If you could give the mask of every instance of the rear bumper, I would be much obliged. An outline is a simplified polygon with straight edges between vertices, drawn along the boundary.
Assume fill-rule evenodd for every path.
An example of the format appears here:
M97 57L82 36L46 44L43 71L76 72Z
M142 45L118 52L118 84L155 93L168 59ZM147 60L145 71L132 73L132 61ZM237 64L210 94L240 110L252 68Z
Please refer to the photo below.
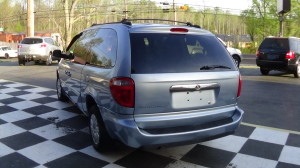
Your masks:
M18 55L18 59L20 60L33 61L47 61L47 60L49 56L49 55L32 54L31 54L27 55ZM60 58L54 57L52 55L52 60L60 60Z
M116 115L112 113L102 113L108 131L112 137L117 139L129 146L137 148L144 146L150 146L179 145L195 143L201 142L231 134L235 131L241 122L244 111L236 106L232 116L225 119L218 120L200 124L196 126L190 127L177 127L167 128L143 129L139 128L133 116L130 117L122 115Z
M262 60L256 59L256 62L257 66L271 70L289 71L294 71L296 68L297 67L296 64L291 61L287 60L283 61L276 61Z
M46 61L49 56L49 55L32 54L27 54L29 55L18 55L18 59L21 60L36 61Z

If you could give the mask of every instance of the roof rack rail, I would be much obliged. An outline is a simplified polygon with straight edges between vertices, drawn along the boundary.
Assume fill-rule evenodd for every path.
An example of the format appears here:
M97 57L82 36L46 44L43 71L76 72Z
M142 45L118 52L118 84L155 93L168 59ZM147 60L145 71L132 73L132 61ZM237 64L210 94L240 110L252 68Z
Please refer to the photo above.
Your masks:
M172 20L158 19L124 19L120 22L123 24L130 25L132 25L131 21L161 21L168 22L179 23L184 24L191 27L202 28L198 25L193 25L192 23L188 22L176 21Z
M188 22L176 21L172 20L158 19L124 19L119 22L112 22L100 24L96 23L92 24L91 27L99 25L110 24L118 24L120 23L131 26L132 25L131 21L158 21L169 22L178 23L185 24L187 26L198 28L202 28L198 25L193 25L192 23Z

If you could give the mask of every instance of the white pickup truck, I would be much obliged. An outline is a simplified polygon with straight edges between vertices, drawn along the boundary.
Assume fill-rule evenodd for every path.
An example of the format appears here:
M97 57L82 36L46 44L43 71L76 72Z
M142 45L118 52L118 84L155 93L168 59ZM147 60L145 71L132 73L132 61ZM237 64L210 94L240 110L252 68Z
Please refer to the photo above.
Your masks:
M18 50L13 50L9 47L5 46L0 46L0 57L3 57L7 59L9 58L16 57L18 56L17 51Z

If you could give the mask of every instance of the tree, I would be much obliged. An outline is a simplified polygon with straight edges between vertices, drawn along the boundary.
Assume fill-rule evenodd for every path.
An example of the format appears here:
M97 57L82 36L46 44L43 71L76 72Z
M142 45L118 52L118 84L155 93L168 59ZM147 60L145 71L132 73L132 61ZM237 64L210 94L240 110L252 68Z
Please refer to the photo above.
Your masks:
M274 36L278 35L279 29L278 19L276 9L277 6L276 1L272 0L253 0L252 2L253 4L251 8L246 10L242 12L242 16L243 20L247 27L247 32L250 36L253 41L257 38L259 42L267 36Z

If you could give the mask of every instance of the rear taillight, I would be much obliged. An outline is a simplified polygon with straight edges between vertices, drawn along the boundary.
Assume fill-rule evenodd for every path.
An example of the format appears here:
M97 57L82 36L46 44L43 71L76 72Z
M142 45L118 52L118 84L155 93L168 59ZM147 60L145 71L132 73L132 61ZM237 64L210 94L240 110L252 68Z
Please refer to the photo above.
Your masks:
M18 45L17 48L22 48L22 45Z
M41 46L41 48L46 47L46 44L41 44L40 48Z
M288 59L294 59L295 57L295 53L293 51L289 51L288 53L287 51L285 58Z
M239 75L238 88L237 97L240 97L241 95L242 86L242 82L241 75Z
M134 107L135 95L135 86L134 81L130 78L124 77L120 77L118 78L114 78L110 80L110 90L113 97L117 103L123 106L128 107Z
M258 57L260 57L260 52L261 51L257 50L256 55Z

